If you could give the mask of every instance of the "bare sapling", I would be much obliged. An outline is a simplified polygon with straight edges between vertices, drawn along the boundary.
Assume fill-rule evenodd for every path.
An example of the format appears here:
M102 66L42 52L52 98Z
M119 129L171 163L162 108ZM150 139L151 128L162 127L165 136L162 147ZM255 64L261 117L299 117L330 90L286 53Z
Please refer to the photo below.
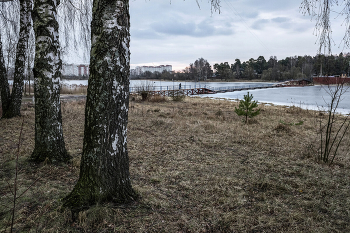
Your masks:
M326 114L326 119L324 120L321 113L319 116L319 124L320 144L320 148L318 156L317 154L317 159L325 163L332 164L337 154L340 145L343 140L346 133L350 125L349 114L347 114L342 118L337 112L338 107L343 95L348 89L349 87L345 88L343 83L340 83L335 86L329 86L326 90L327 94L331 97L330 103L327 103L328 107Z

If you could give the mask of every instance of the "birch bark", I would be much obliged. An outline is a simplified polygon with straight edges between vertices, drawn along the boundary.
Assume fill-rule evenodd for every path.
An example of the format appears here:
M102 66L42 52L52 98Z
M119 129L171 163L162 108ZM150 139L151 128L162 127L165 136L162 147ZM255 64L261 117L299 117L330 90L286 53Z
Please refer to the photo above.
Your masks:
M10 102L10 90L7 75L7 71L5 66L5 62L3 52L3 48L2 44L1 33L0 34L0 80L1 96L2 110L3 112L8 110Z
M17 44L16 53L15 69L13 86L11 96L8 96L8 103L6 108L3 107L3 113L2 118L11 118L16 116L20 116L20 113L22 98L24 82L24 77L25 63L27 55L27 49L30 32L32 25L31 23L32 19L31 20L32 0L20 0L20 26L19 39Z
M59 0L34 0L33 20L35 35L35 40L36 48L33 73L34 73L35 105L35 147L31 157L32 161L40 162L47 160L51 162L67 162L70 158L65 148L65 144L63 136L60 97L60 83L62 63L60 56L60 51L57 16L56 8L60 2Z
M83 149L79 179L73 190L64 200L64 206L69 207L74 214L94 204L109 201L109 202L124 203L134 200L138 197L131 185L129 171L129 165L127 145L127 134L129 90L130 56L129 46L130 40L130 29L129 0L116 1L106 0L95 0L93 5L92 34L92 45L90 57L90 73L85 114L85 125Z

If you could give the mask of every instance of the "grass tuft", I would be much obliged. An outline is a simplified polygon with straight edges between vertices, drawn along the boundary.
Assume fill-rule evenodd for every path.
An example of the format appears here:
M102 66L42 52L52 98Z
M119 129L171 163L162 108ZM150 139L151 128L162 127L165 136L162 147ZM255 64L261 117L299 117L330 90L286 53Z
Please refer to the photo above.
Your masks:
M151 102L159 103L162 102L166 102L167 100L168 99L164 96L160 95L154 95L150 97L149 96L148 101Z
M280 133L290 133L291 131L291 130L289 125L285 125L285 124L280 123L275 127L275 131L279 132Z

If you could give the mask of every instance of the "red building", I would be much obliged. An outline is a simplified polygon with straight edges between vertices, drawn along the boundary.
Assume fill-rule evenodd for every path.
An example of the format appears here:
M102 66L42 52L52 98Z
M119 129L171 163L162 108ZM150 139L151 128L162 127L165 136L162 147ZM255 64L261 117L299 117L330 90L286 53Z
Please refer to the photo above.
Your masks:
M350 78L346 77L334 76L323 76L321 77L314 77L313 80L314 84L330 85L335 84L341 84L350 83Z

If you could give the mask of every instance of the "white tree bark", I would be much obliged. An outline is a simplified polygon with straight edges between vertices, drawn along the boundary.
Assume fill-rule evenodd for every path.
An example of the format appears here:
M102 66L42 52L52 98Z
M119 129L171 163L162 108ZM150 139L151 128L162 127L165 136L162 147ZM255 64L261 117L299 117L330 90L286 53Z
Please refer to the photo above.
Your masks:
M84 140L79 180L71 194L65 200L65 206L70 207L73 212L77 212L91 205L101 202L109 201L123 203L134 200L137 196L131 186L129 171L129 165L127 145L127 134L129 91L130 56L129 46L130 40L129 0L118 1L102 0L95 0L93 7L92 34L92 41L89 82L86 106Z
M33 72L34 76L35 102L35 147L31 158L33 161L40 162L46 160L53 162L67 162L70 158L66 150L63 135L60 96L60 83L62 63L60 56L60 50L58 28L57 15L56 8L60 0L34 0L33 18L35 37L36 49Z
M16 53L15 68L13 87L12 91L11 96L8 96L8 104L6 108L3 107L3 118L11 118L16 116L20 116L20 114L24 82L25 63L27 56L27 50L30 31L32 28L32 20L31 18L32 4L31 0L20 0L20 24L19 39L17 43Z

